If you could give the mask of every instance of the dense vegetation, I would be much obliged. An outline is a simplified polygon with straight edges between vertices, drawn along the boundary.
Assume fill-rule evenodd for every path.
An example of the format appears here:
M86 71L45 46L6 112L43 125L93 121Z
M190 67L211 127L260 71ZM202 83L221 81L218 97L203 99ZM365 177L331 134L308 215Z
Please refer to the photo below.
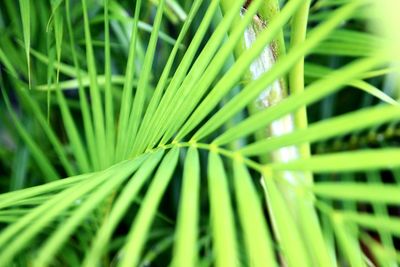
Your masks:
M217 266L221 267L240 266L398 266L400 262L400 142L399 18L400 3L396 0L292 0L288 1L268 0L119 0L2 0L0 7L0 266Z

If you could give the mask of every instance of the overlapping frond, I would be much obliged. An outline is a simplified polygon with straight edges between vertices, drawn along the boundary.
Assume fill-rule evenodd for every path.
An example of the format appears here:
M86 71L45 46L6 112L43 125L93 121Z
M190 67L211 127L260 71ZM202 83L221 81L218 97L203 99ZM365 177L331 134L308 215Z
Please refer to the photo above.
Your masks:
M387 36L366 32L364 26L371 18L372 1L341 1L319 0L310 8L310 1L290 0L277 11L278 1L269 1L274 10L265 7L265 1L179 1L171 0L122 2L107 0L101 3L90 1L41 1L36 5L20 0L17 7L10 1L1 2L0 19L0 84L7 113L0 118L14 125L12 140L21 140L32 161L25 167L26 178L12 170L11 175L23 183L18 190L0 194L0 266L205 266L369 266L397 266L399 262L400 215L392 208L400 205L400 170L398 85L386 81L385 90L380 89L379 84L399 73ZM348 87L361 89L352 100L361 95L366 99L345 112L334 110L342 105L335 97L343 91L352 91ZM269 52L272 64L253 76L254 61L263 61ZM168 26L178 24L182 22L177 39L169 36ZM269 87L278 80L282 95L277 100ZM255 34L251 44L245 45L244 35ZM32 25L28 22L39 13L43 20ZM317 113L308 125L306 110ZM287 51L275 51L285 47L282 36L286 36ZM298 26L286 27L291 20ZM370 104L377 99L383 103Z

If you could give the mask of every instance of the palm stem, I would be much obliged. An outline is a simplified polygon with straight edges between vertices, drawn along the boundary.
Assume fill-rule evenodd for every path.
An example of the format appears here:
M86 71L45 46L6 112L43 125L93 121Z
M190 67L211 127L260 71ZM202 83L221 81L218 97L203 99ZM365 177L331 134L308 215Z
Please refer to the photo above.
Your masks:
M318 265L329 262L329 255L324 249L322 255L312 256L314 251L318 251L317 246L323 247L324 244L321 230L317 218L316 213L311 202L302 198L298 197L294 189L312 183L312 173L297 173L286 171L280 174L277 182L278 188L283 197L290 212L295 219L296 224L305 242L306 248L314 263ZM278 12L278 1L273 0L266 3L260 7L258 14L254 16L253 21L245 32L242 43L235 49L235 56L237 57L242 53L244 49L249 49L254 43L261 31L268 27L268 23ZM296 129L302 129L307 128L307 115L305 107L303 107L293 114L289 114L271 123L267 130L258 131L255 135L255 140L262 140L270 136L278 136L292 132ZM250 80L258 79L262 74L268 71L272 68L278 58L285 53L285 46L283 36L283 31L280 31L274 41L266 47L260 56L254 61L250 67L249 76ZM255 113L278 103L287 97L289 93L286 84L284 77L273 82L259 97L256 102L249 109L251 113ZM262 161L285 162L302 158L308 158L310 154L309 144L305 143L297 147L292 146L276 150L270 155L266 154L261 159ZM310 1L306 1L300 5L294 16L292 24L292 29L291 48L296 46L305 40L307 25L308 12ZM304 57L301 57L294 66L289 74L290 93L293 94L304 92ZM223 10L229 8L227 1L222 1ZM309 229L313 229L311 234Z

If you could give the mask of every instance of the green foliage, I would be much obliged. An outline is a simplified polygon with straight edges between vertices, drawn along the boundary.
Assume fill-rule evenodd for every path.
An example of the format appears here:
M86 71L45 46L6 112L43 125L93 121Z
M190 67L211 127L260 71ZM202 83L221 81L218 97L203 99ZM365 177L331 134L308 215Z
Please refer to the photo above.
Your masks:
M150 0L124 1L61 0L55 1L5 0L0 2L0 86L2 94L0 105L0 266L261 266L398 266L400 262L400 174L399 123L400 77L398 48L400 37L396 27L400 22L392 11L400 9L398 1L336 0L301 1Z

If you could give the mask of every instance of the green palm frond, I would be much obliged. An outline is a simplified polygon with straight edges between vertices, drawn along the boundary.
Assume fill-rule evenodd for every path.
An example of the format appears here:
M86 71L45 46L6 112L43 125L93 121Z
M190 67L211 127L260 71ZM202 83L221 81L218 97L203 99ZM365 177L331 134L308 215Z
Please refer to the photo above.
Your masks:
M18 1L4 0L0 5L0 85L2 93L0 123L0 178L0 266L221 266L398 266L400 262L400 197L399 98L399 55L400 36L394 26L400 20L391 12L400 6L396 1L381 2L362 0L320 0L316 1L238 0L80 1ZM377 23L376 12L382 12L384 23Z

